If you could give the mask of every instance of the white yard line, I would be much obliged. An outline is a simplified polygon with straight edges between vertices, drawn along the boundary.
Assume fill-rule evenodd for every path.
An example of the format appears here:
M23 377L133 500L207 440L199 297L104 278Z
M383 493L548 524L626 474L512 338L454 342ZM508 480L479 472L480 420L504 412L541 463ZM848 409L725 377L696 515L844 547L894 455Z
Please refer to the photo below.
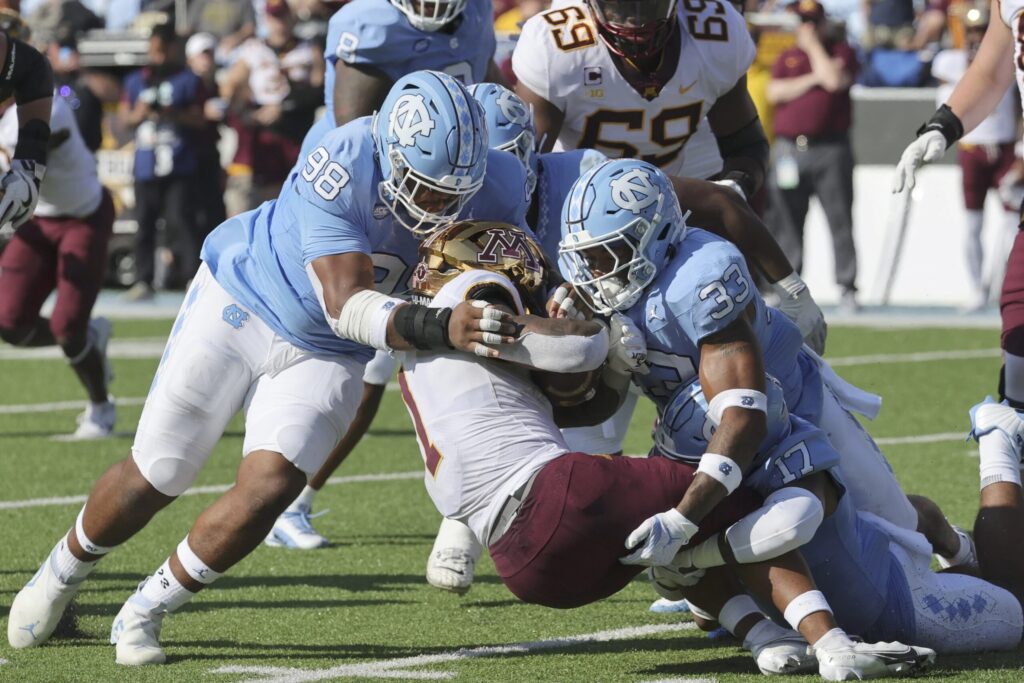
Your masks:
M83 410L88 403L83 400L72 400L70 401L47 402L41 403L0 405L0 415L10 414L43 413L64 410ZM125 397L115 399L115 403L120 406L135 406L144 405L145 397Z
M422 479L423 470L418 471L344 476L328 478L327 485L332 485L371 482ZM0 510L8 510L28 508L78 504L84 503L87 499L86 495L68 496L30 499L18 501L0 501ZM228 490L234 484L223 484L220 485L196 486L185 492L184 496L222 493Z
M893 437L882 437L873 439L879 446L911 444L921 444L954 441L966 441L967 431L965 430L960 432L950 432L911 436Z
M668 624L658 624L609 630L587 634L530 642L455 650L443 653L341 665L325 669L311 669L279 667L232 665L213 669L210 673L250 676L236 683L301 683L341 678L369 678L447 680L457 677L456 671L436 671L412 669L430 665L456 662L468 659L530 654L534 651L569 648L581 644L630 640L650 635L691 630L697 628L693 622ZM710 683L710 679L668 679L677 683Z
M108 356L115 359L149 359L158 358L162 355L166 342L166 336L155 338L140 338L112 339L108 347ZM57 346L29 348L22 348L3 345L0 349L0 360L52 360L65 358L61 349Z
M833 367L841 367L880 364L927 362L947 360L965 360L1001 357L1001 350L997 348L988 348L986 349L972 349L919 352L899 354L882 354L839 357L829 357L825 359Z

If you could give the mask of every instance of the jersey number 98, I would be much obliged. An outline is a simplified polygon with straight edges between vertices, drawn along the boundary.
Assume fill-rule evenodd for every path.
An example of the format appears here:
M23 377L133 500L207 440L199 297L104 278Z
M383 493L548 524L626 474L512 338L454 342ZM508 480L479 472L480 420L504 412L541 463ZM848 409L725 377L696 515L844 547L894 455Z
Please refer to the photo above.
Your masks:
M301 172L302 178L311 184L316 194L327 201L332 201L337 197L343 187L347 185L350 179L349 173L338 163L330 160L329 152L323 146L315 148L309 155Z

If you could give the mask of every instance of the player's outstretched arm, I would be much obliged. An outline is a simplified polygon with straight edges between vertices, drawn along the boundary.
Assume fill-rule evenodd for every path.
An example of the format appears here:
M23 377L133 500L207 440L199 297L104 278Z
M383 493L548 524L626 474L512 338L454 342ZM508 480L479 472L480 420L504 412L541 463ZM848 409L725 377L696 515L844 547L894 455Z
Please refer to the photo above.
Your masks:
M895 193L915 187L917 169L925 164L939 159L958 139L981 123L995 108L1013 81L1014 71L1014 38L1010 28L1001 21L993 19L989 24L977 53L964 76L956 86L947 103L941 106L927 123L918 130L917 137L904 151L899 162L892 188ZM999 1L992 0L992 17L999 17Z
M762 185L765 178L770 148L756 109L747 89L746 77L742 76L733 88L716 101L707 114L708 121L714 133L723 161L723 170L719 177L724 181L730 181L744 199L749 199Z
M497 357L498 353L492 345L512 342L517 332L516 326L489 313L493 308L480 308L472 302L463 302L453 308L431 308L379 293L374 290L373 262L367 254L355 251L318 257L306 267L330 328L339 336L381 350L431 350L440 351L458 349L489 357Z
M367 65L349 65L340 59L335 62L335 79L332 93L336 126L341 126L357 118L370 115L380 108L392 85L392 81L382 72Z
M748 261L756 265L771 284L780 299L779 309L797 325L807 344L818 354L823 354L827 333L827 327L822 311L812 297L806 285L792 266L765 224L736 193L715 183L699 179L671 177L681 207L691 212L688 222L714 233L730 241L738 247Z
M626 547L634 551L621 561L626 564L665 565L672 561L676 554L699 530L699 523L714 507L739 486L766 432L766 412L765 379L762 353L754 333L745 315L741 315L723 329L705 337L700 341L701 355L699 371L702 388L709 403L708 416L717 426L695 476L678 506L645 520L626 540Z
M538 152L546 153L552 150L557 139L564 121L564 112L552 103L539 95L521 82L514 87L516 93L530 109L533 115L538 146Z
M15 99L19 124L18 140L9 171L0 178L0 188L3 192L0 202L0 226L10 222L15 228L32 217L38 199L39 189L45 173L50 134L50 121L54 83L52 71L46 58L28 44L0 33L0 91Z

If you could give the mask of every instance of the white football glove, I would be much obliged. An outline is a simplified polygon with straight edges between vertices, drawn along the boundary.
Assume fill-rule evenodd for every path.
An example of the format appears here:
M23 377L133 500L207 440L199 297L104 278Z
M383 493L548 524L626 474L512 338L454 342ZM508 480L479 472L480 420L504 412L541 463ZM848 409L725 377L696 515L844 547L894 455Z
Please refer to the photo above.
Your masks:
M609 321L609 341L608 364L610 369L622 375L627 375L635 373L646 375L649 369L646 363L647 355L646 343L642 332L630 318L620 313L613 313Z
M0 224L10 223L15 229L32 217L39 197L39 187L45 171L45 166L30 160L16 159L12 161L11 168L0 180L0 191L2 195L0 199Z
M679 549L698 533L698 526L689 520L676 509L672 508L665 512L657 514L647 519L630 534L625 543L625 547L634 551L619 561L624 564L648 566L667 565L672 561Z
M805 283L795 271L788 276L780 280L772 285L773 291L779 296L780 301L777 305L778 310L797 325L806 343L819 355L823 355L827 333L827 325L821 310L812 297Z
M896 173L892 187L893 193L901 193L905 187L908 191L913 189L916 181L915 176L918 169L925 164L937 160L943 156L947 148L946 140L942 133L937 130L929 130L922 134L906 147L897 166Z

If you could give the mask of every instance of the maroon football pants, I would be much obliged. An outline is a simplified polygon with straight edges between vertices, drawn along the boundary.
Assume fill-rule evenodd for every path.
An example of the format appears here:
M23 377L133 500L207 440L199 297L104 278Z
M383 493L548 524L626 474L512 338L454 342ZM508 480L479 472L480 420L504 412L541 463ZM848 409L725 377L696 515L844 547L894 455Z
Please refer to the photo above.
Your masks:
M507 588L523 601L556 608L573 608L603 599L623 589L643 568L618 561L628 553L624 544L629 534L647 518L679 504L695 475L695 467L665 458L646 458L568 453L543 466L508 530L488 550ZM758 495L742 487L717 506L700 524L700 533L691 543L698 542L721 530L762 505Z
M41 307L51 292L56 289L57 295L55 307L50 320L50 330L58 341L84 335L106 270L107 246L112 232L114 209L111 195L105 189L100 205L94 213L84 218L59 217L55 218L36 217L19 227L0 257L0 329L11 332L31 326L38 320Z

